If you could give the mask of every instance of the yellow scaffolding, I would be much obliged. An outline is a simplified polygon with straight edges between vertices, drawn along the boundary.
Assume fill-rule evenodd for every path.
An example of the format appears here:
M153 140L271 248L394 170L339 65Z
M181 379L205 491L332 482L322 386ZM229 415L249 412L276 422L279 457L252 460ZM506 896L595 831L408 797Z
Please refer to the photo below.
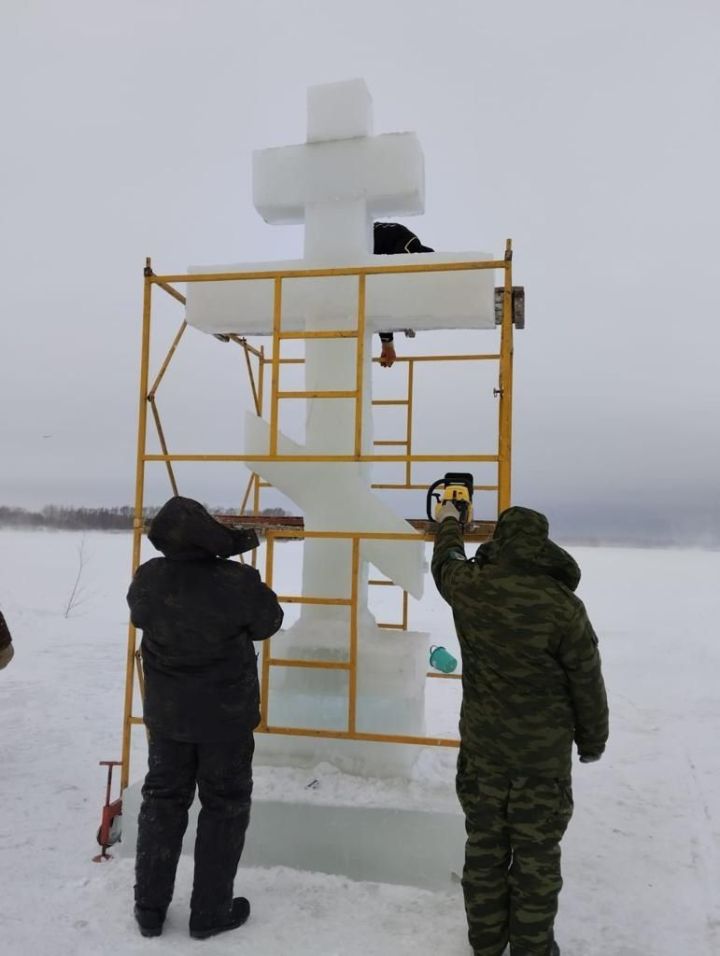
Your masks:
M402 463L405 467L405 482L372 484L375 489L417 490L427 487L412 480L414 463L488 462L497 464L497 483L475 485L477 491L496 491L498 513L511 504L511 453L513 326L523 327L524 291L512 285L512 244L507 240L504 258L498 260L206 274L155 275L148 258L145 265L132 560L133 575L140 562L144 517L145 470L148 462L164 462L173 494L179 494L173 462L343 462ZM267 454L181 454L169 452L157 404L157 392L188 326L183 320L151 386L150 359L153 287L157 287L184 306L187 300L174 283L270 280L274 286L272 349L270 355L234 333L215 336L235 343L243 349L255 411L262 417L266 403L266 366L270 365L270 437ZM417 355L397 358L396 362L407 365L406 398L372 400L375 406L403 406L407 414L404 439L375 441L373 446L403 448L404 453L362 453L363 368L364 364L366 291L367 276L401 273L443 272L502 269L504 282L496 292L497 323L500 328L500 351L485 354ZM350 540L352 549L352 569L348 598L321 598L310 595L278 595L281 603L338 605L350 608L348 661L321 661L272 657L272 640L263 642L261 673L261 722L257 732L449 747L457 746L458 739L371 733L357 731L358 597L358 571L362 540L433 540L429 521L411 521L423 534L402 534L305 531L296 519L263 526L266 537L266 582L273 586L275 541L279 538L325 538ZM497 453L493 454L413 454L413 412L415 373L418 362L498 361L498 384L494 392L499 401ZM271 667L305 667L346 670L349 678L347 730L272 726L268 721ZM355 401L354 455L278 455L279 401L299 398L347 398ZM282 329L282 296L284 279L354 276L358 284L356 329L351 330L289 332ZM282 358L281 341L353 337L356 341L356 375L353 389L328 391L280 390L280 366L304 363L304 358ZM121 790L129 785L132 727L143 724L143 718L133 714L135 680L143 696L143 678L135 628L130 624L128 633L122 743ZM271 486L252 472L239 511L244 515L252 498L252 514L259 515L261 490ZM158 455L147 452L148 406L152 414L162 452ZM477 522L467 530L466 539L482 540L489 535L492 523ZM402 621L378 626L406 630L408 625L408 595L403 590ZM428 672L428 678L458 679L459 675ZM373 586L394 586L392 581L370 580ZM253 551L252 561L255 566L258 554Z

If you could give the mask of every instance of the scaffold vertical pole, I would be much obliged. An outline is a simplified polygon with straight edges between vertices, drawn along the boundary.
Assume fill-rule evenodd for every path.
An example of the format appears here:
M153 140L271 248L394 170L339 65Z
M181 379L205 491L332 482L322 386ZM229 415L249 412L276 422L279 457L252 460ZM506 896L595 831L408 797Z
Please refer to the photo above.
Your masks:
M512 282L512 244L510 239L507 239L504 262L503 306L502 313L499 378L498 479L498 514L509 507L511 502L512 413L513 333Z
M148 390L150 347L152 290L152 274L151 259L147 257L144 272L143 317L141 348L141 367L139 389L138 420L135 494L133 528L132 574L134 574L140 562L143 527L144 485L147 430ZM123 727L122 760L120 787L122 793L129 785L129 765L132 722L131 724L135 669L136 631L131 622L128 629Z

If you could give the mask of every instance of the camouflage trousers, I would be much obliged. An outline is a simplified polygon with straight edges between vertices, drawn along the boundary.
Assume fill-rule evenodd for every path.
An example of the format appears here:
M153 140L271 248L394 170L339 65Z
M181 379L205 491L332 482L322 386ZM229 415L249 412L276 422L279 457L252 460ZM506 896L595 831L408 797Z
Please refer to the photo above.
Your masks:
M573 805L570 779L548 779L518 776L508 777L485 772L472 764L461 749L458 762L457 793L466 818L467 843L462 883L471 945L476 956L501 956L509 942L511 956L548 956L553 946L553 928L562 881L560 863L560 842L572 815Z

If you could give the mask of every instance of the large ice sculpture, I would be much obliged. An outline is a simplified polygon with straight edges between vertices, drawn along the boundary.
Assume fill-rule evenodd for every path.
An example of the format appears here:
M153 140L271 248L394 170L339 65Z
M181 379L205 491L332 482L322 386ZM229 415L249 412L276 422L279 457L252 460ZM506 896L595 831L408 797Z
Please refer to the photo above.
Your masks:
M378 264L372 253L372 222L376 217L414 215L424 209L423 155L414 133L371 136L371 100L363 80L309 88L307 144L255 152L253 170L255 204L266 222L305 223L304 260L195 268L193 272L232 272ZM360 662L358 673L358 730L422 736L424 725L424 691L427 643L423 635L378 630L367 608L367 561L418 598L423 591L423 544L414 542L364 542L359 584ZM494 328L494 273L486 271L367 277L362 448L364 455L372 451L370 357L372 332L381 329ZM292 463L255 461L248 465L299 505L308 531L369 531L412 534L412 528L371 493L368 468L360 463ZM292 669L280 674L273 668L270 721L274 725L345 729L348 674L329 670ZM206 332L272 333L272 281L189 283L187 321ZM357 325L357 277L283 280L282 330L351 330ZM304 448L279 435L279 454L353 455L355 443L355 401L347 398L309 399ZM347 660L349 636L347 607L304 605L299 621L282 638L282 657ZM343 766L372 773L398 772L408 755L384 747L366 748L358 765L356 746L343 741L275 737L259 746L289 760L300 751L309 758L333 759ZM304 546L302 595L310 597L349 597L351 586L350 543L309 539ZM305 389L318 392L356 388L356 339L309 339L306 344ZM270 428L264 420L248 414L246 425L246 454L268 454ZM421 263L489 259L487 253L424 254ZM395 256L388 264L419 263L418 256Z

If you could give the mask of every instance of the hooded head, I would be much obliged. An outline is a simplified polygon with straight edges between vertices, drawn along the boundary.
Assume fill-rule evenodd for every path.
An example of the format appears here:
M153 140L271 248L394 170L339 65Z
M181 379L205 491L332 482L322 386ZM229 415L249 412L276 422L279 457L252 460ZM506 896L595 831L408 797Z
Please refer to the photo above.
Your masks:
M407 227L402 224L393 222L375 222L373 228L374 246L373 250L374 254L430 253L435 250L422 244L417 236Z
M540 513L523 507L513 507L504 511L499 517L492 539L478 548L477 557L479 561L509 565L527 573L550 575L574 591L579 584L581 573L576 561L564 550L549 539L547 518Z
M224 558L243 553L258 546L258 540L254 530L230 529L214 519L200 503L192 499L176 496L166 502L151 522L148 537L154 547L168 558L179 560L191 560L218 557Z

